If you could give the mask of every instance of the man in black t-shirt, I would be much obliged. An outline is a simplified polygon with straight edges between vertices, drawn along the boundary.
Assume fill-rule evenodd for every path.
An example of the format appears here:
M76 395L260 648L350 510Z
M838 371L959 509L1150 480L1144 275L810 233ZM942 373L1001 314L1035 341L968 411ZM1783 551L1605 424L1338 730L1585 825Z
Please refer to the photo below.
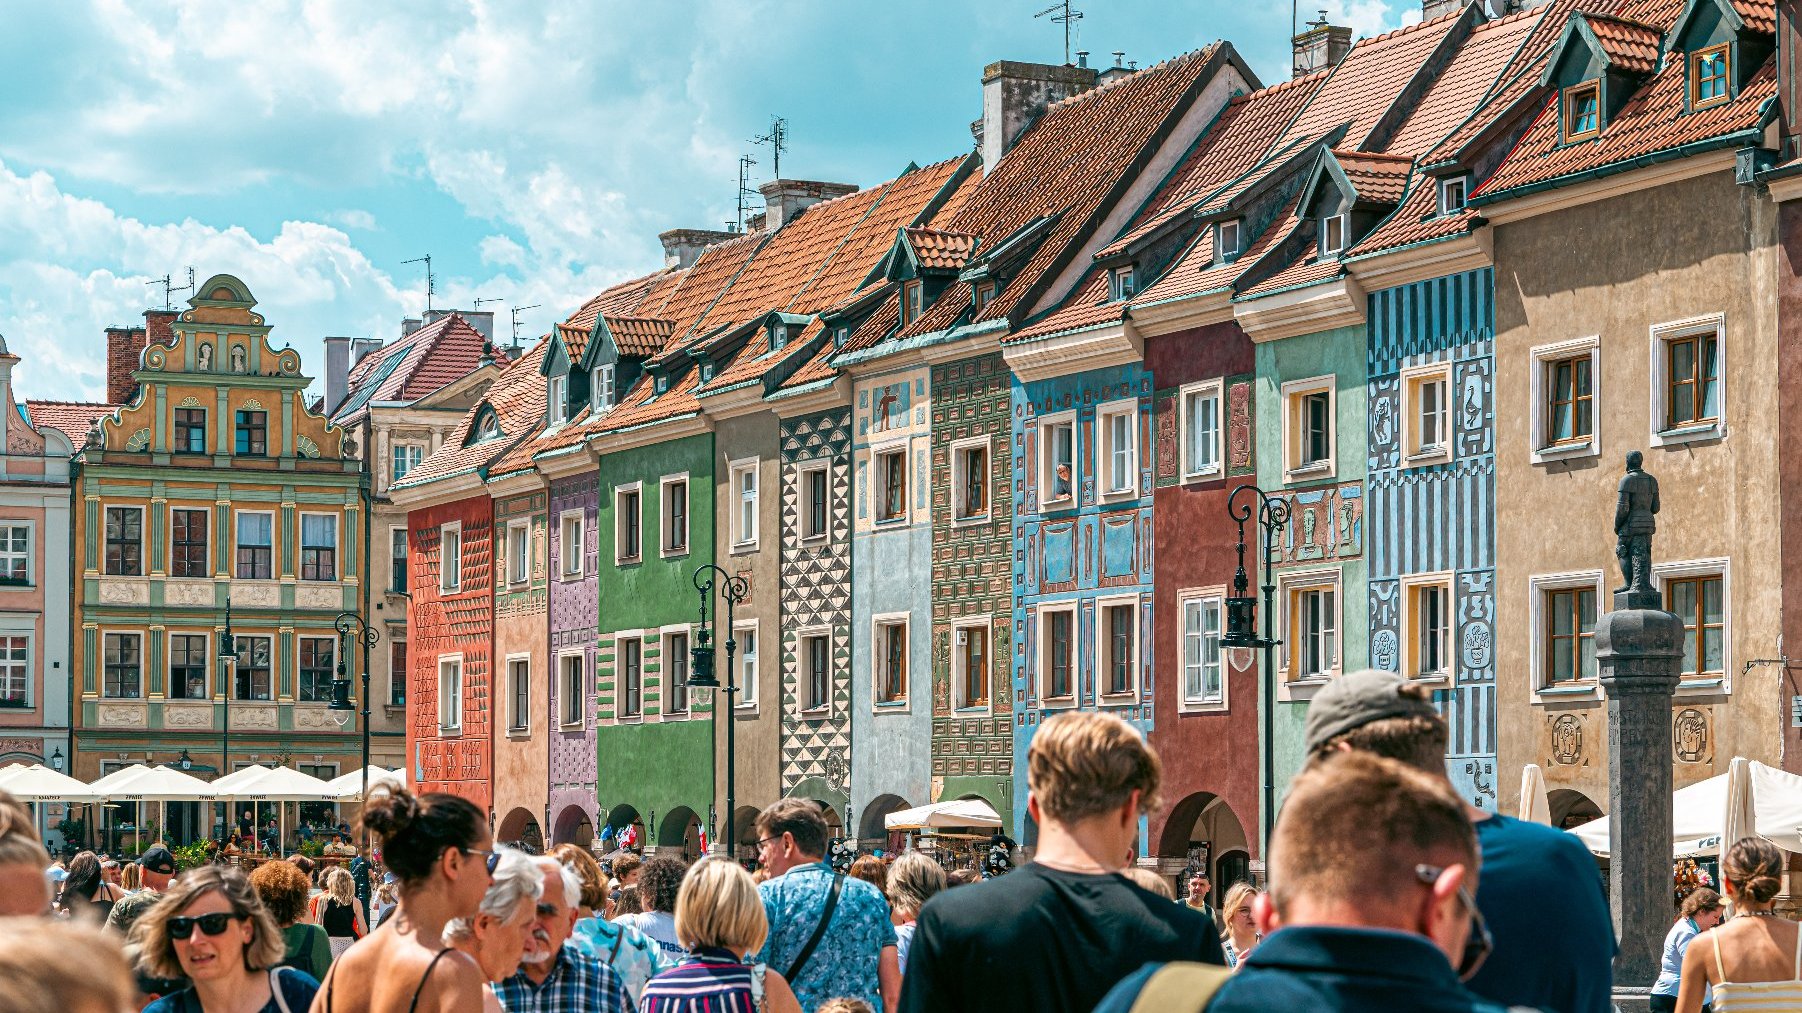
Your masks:
M1224 953L1207 917L1133 884L1119 874L1136 845L1139 815L1156 806L1162 767L1138 731L1116 716L1071 712L1042 723L1029 749L1029 811L1040 827L1035 860L1010 874L936 895L920 910L903 983L901 1013L1008 1013L1089 1013L1113 985L1149 961L1187 960L1224 965Z

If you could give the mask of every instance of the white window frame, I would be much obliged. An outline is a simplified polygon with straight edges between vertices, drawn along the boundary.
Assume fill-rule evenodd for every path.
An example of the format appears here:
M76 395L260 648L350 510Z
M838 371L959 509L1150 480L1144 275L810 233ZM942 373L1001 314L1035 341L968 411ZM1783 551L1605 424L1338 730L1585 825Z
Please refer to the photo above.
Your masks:
M520 586L528 583L530 578L530 522L525 519L516 519L508 522L506 526L507 538L506 546L507 584L511 586Z
M9 529L20 528L25 530L25 548L22 555L24 564L24 584L0 584L0 591L33 589L38 586L38 570L35 559L37 540L36 523L29 519L0 519L0 547L10 540ZM8 551L0 551L0 560L21 555ZM173 540L173 528L171 524L170 536Z
M1075 411L1064 411L1039 417L1035 422L1038 432L1038 452L1039 502L1043 510L1055 505L1059 508L1072 507L1077 503L1080 481L1079 464L1082 454ZM1052 496L1055 466L1049 438L1054 430L1065 425L1069 426L1071 438L1069 493L1061 496Z
M33 666L37 659L35 633L31 628L0 628L0 673L13 661L4 657L5 642L8 638L17 637L24 640L25 658L21 661L22 669L20 675L23 691L22 706L0 709L0 715L9 711L29 710L37 706L37 695L34 691ZM209 643L208 656L212 654ZM165 696L168 691L165 683ZM2 682L5 676L0 676Z
M1653 563L1651 579L1662 603L1667 580L1700 577L1719 577L1722 587L1722 612L1723 636L1722 677L1718 679L1698 677L1681 679L1675 694L1679 696L1707 696L1730 695L1735 671L1733 646L1734 638L1731 560L1727 556Z
M1242 242L1243 228L1241 219L1231 219L1217 223L1216 228L1216 260L1222 263L1229 263L1236 259L1243 251Z
M510 737L531 734L530 712L520 715L518 705L519 696L515 665L524 664L526 684L526 693L529 700L531 692L531 656L529 652L508 654L503 660L506 682L508 722L505 733Z
M949 447L952 468L951 511L953 527L987 522L993 516L993 450L991 437L984 436L955 441ZM966 453L980 449L983 453L983 473L980 477L983 489L983 510L977 513L962 513L962 505L966 499L964 493L971 478L965 459Z
M216 637L213 630L197 629L171 629L164 632L163 672L165 677L164 699L209 702L214 699L217 680L216 668L218 664ZM171 690L175 684L173 666L173 639L178 636L202 638L204 643L204 690L200 697L176 697ZM0 629L0 637L15 635L13 631ZM298 673L298 653L297 649L297 669Z
M950 626L950 676L953 681L950 694L957 712L962 715L992 715L995 690L996 667L994 655L995 640L993 617L987 614L958 617ZM967 696L968 674L960 638L972 630L980 630L986 638L982 661L985 667L984 680L988 690L986 699L981 702L973 702Z
M389 477L390 484L401 480L424 460L426 447L422 444L408 441L392 443L390 448ZM403 470L399 466L403 458L408 458L407 465Z
M1131 299L1136 294L1136 270L1134 265L1130 264L1111 269L1109 276L1109 302L1119 302Z
M873 710L878 713L893 713L911 710L912 696L910 674L914 662L912 638L912 612L890 612L871 615L871 698ZM898 627L902 630L904 650L903 667L898 684L902 692L900 699L884 701L881 697L881 684L887 657L882 631L887 627Z
M1601 381L1601 363L1599 334L1569 341L1533 347L1529 352L1531 441L1529 453L1531 462L1536 464L1599 455L1602 447L1604 390ZM1555 361L1577 357L1588 354L1590 362L1592 432L1587 440L1556 446L1550 445L1550 366Z
M589 666L586 651L579 649L559 651L555 656L553 676L556 680L558 703L557 712L549 718L561 729L580 729L584 727L587 712L586 701L589 695ZM569 705L572 689L568 665L573 658L575 662L573 697L577 702L575 719L569 718Z
M688 653L694 646L694 627L689 624L674 624L657 628L658 652L658 720L684 720L697 715L697 702L692 681L693 677L692 658ZM683 705L680 710L672 708L674 664L679 654L683 656L683 669L686 675ZM674 651L671 639L676 636L684 637L686 647L681 653Z
M1144 608L1141 594L1132 593L1102 596L1095 599L1095 652L1097 681L1096 694L1103 706L1129 704L1137 704L1142 698L1143 676L1143 660L1141 629ZM1107 614L1110 608L1128 606L1131 611L1131 632L1129 689L1123 692L1114 692L1109 689L1111 637L1107 624Z
M1469 174L1458 174L1440 179L1438 190L1438 207L1439 215L1444 216L1457 213L1466 207L1469 190ZM1453 191L1457 194L1456 205L1452 201Z
M567 375L556 375L548 378L547 387L547 418L551 426L557 426L567 421Z
M273 510L242 509L232 511L232 543L233 553L230 571L232 580L258 580L279 581L282 577L282 567L279 553L280 531L277 521L277 512ZM259 515L268 517L270 521L270 536L268 548L270 555L270 576L265 578L238 577L239 551L243 546L241 538L240 518L248 515ZM295 531L297 545L300 532Z
M910 463L911 444L907 439L903 438L872 447L870 451L870 485L872 502L870 515L874 524L882 526L905 526L911 517ZM883 466L886 458L897 454L901 461L902 483L898 514L883 516L882 509L888 498L887 469Z
M439 594L452 594L461 592L461 578L463 541L461 537L461 521L452 521L439 526ZM457 549L454 562L445 550L448 539L453 536L456 540Z
M1452 389L1452 365L1449 361L1405 368L1399 378L1400 406L1399 414L1402 455L1406 467L1412 468L1448 463L1452 458L1451 409ZM1442 385L1441 399L1437 409L1440 441L1430 446L1421 444L1421 393L1425 386L1434 383Z
M1039 604L1035 610L1035 651L1037 664L1036 689L1040 707L1044 709L1075 708L1084 695L1081 680L1081 627L1079 603L1073 600ZM1070 614L1070 693L1066 696L1051 696L1048 691L1049 683L1051 645L1049 615L1055 613Z
M438 728L440 734L460 734L462 727L462 676L463 654L439 655L437 660L438 672L437 684ZM447 675L453 680L449 684L456 692L447 692Z
M797 521L797 533L799 541L804 544L829 542L832 525L831 510L831 478L828 459L822 458L801 463L796 466L798 514ZM812 478L815 474L822 476L821 483L822 494L825 498L821 505L822 530L818 532L809 532L815 499L811 491Z
M565 581L579 580L585 576L585 516L582 508L560 511L558 516L559 530L559 549L558 572L559 579ZM574 537L570 536L573 521Z
M1099 455L1096 468L1099 480L1099 500L1106 501L1136 498L1140 494L1140 473L1138 401L1135 397L1105 403L1097 407L1095 418ZM1113 483L1116 457L1123 457L1126 467L1126 485L1117 487ZM1115 419L1125 419L1126 447L1116 445Z
M342 577L344 558L341 534L341 516L334 512L302 511L297 514L295 534L296 556L294 571L297 580L308 580L312 583L325 583L339 581ZM303 576L305 563L305 552L308 547L305 537L306 519L310 517L324 517L330 521L332 535L331 548L333 556L333 576L329 579L314 578L310 579ZM274 557L274 548L272 544L272 564Z
M1725 314L1712 313L1653 325L1650 329L1650 441L1655 446L1668 446L1700 441L1720 439L1726 435L1729 381ZM1715 376L1717 411L1713 421L1670 428L1665 425L1669 407L1669 369L1666 345L1671 341L1711 334L1715 340Z
M1219 690L1218 699L1213 699L1204 693L1198 696L1190 693L1187 677L1189 665L1188 650L1187 614L1190 607L1212 608L1216 615L1215 640L1219 640L1225 633L1225 588L1220 586L1179 590L1176 599L1176 648L1179 713L1201 713L1220 712L1228 709L1229 668L1226 647L1218 645ZM1205 682L1205 652L1199 661ZM1205 643L1205 632L1200 635Z
M1223 378L1183 385L1179 390L1177 405L1179 420L1179 468L1184 482L1209 479L1224 474L1224 413L1225 403ZM1196 422L1190 406L1199 401L1211 401L1214 406L1214 421L1212 442L1212 464L1203 468L1193 468L1190 453L1195 437Z
M1333 215L1323 216L1320 221L1320 235L1319 248L1321 257L1335 257L1343 254L1349 243L1349 213L1343 212ZM1335 223L1338 228L1338 238L1336 244L1333 238L1333 231Z
M670 558L684 556L689 553L693 535L692 488L688 472L662 476L659 485L659 530L660 558ZM671 505L674 500L672 489L679 484L682 491L684 533L682 542L678 545L671 544Z
M1403 676L1416 682L1433 685L1448 684L1457 677L1459 644L1457 614L1457 602L1452 571L1402 575L1399 585L1400 596L1399 655L1397 662ZM1445 668L1427 675L1419 670L1419 646L1420 624L1416 606L1418 592L1426 588L1436 588L1444 591L1446 611L1443 653Z
M646 630L621 631L614 636L612 714L615 722L635 723L644 721L646 710L645 660L644 645ZM637 642L639 650L638 677L638 709L633 713L624 712L624 702L627 698L626 681L625 646L630 642Z
M1285 382L1281 387L1284 483L1335 478L1337 470L1337 378L1334 373ZM1304 436L1300 414L1303 397L1322 393L1327 395L1327 455L1324 460L1301 463L1301 441Z
M633 482L615 486L613 490L614 540L616 566L640 563L643 557L643 507L642 482ZM628 494L637 494L638 534L636 551L629 554L625 553L625 526L626 516L621 500Z
M759 619L737 621L731 629L738 646L733 663L739 667L735 677L739 691L733 703L736 711L753 712L757 710L760 698L758 690L763 643ZM752 636L752 649L748 652L742 635L748 632Z
M591 371L591 410L597 413L611 408L617 402L616 377L616 364L609 363L595 365ZM601 396L604 390L607 396Z
M802 716L811 720L829 716L833 710L834 685L832 627L827 625L819 625L800 628L796 632L796 694L797 708ZM817 706L808 706L809 692L811 688L811 654L808 648L810 639L818 638L825 643L824 697Z
M1557 686L1549 685L1545 661L1550 631L1547 626L1546 597L1548 592L1585 588L1594 589L1598 622L1606 607L1605 575L1601 569L1530 575L1528 579L1530 649L1529 662L1530 685L1535 703L1575 698L1600 699L1598 662L1597 679L1575 681Z
M752 550L758 547L761 509L761 492L760 459L751 458L728 462L729 476L728 498L733 552ZM750 481L748 490L741 484L747 475Z
M1280 661L1282 686L1290 691L1291 698L1300 699L1311 689L1324 685L1343 672L1345 660L1345 616L1346 612L1342 570L1337 567L1284 572L1278 575L1278 601L1282 622L1280 635L1284 641ZM1307 676L1298 676L1300 638L1295 633L1292 599L1300 592L1330 590L1335 595L1332 619L1333 639L1333 656L1325 671ZM1279 700L1285 698L1279 689Z
M148 671L148 656L146 650L148 635L143 629L132 628L122 629L112 629L100 628L98 638L99 650L98 681L99 697L104 700L145 700L149 698ZM138 641L138 693L133 696L111 695L107 694L107 683L105 645L108 636L136 637Z

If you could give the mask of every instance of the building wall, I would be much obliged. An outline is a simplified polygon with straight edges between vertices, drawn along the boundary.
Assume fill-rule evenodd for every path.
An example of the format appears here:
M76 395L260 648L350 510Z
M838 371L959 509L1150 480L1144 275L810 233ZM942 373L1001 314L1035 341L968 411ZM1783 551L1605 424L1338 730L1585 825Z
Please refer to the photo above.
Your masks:
M1496 227L1497 571L1499 629L1521 632L1498 642L1499 763L1506 776L1528 761L1542 765L1549 790L1573 790L1606 808L1608 733L1605 705L1591 683L1546 693L1533 682L1533 576L1594 571L1599 587L1598 612L1613 608L1609 592L1620 584L1612 522L1625 453L1642 449L1645 470L1659 480L1661 502L1652 554L1656 567L1706 560L1723 560L1727 616L1725 670L1720 685L1680 688L1673 707L1674 773L1679 786L1723 772L1734 755L1779 765L1795 681L1766 659L1781 658L1781 537L1779 440L1768 429L1779 414L1775 212L1770 202L1722 171ZM1658 447L1653 434L1653 327L1709 314L1723 315L1722 436ZM1596 456L1533 464L1532 348L1595 335L1598 342ZM1502 777L1502 807L1512 808L1519 777Z
M488 810L493 802L492 727L495 684L493 665L493 598L492 499L483 493L447 503L410 511L409 524L413 551L411 579L414 590L409 611L410 634L407 750L410 784L420 791L443 791L461 796ZM462 719L460 728L449 733L439 727L439 662L452 656L462 659ZM440 592L443 525L461 524L461 589L449 594Z
M782 474L778 421L773 413L763 411L716 421L714 466L719 562L723 569L747 581L750 596L735 607L735 679L740 687L735 703L734 803L740 810L765 807L783 796L781 780L781 728L779 646L781 640ZM758 537L752 547L733 546L728 519L738 507L730 476L730 464L752 459L758 461ZM724 808L726 796L726 731L721 728L717 741L715 806ZM750 674L746 667L746 623L755 639L755 693L747 697L742 688ZM724 812L717 812L709 834L723 833ZM720 681L725 684L723 643L717 657ZM726 618L723 611L714 618L723 625ZM735 835L742 837L744 832L735 824Z
M598 833L601 815L596 808L597 781L594 683L599 584L598 473L591 471L553 481L550 491L550 516L556 520L569 511L580 511L583 519L583 576L571 581L554 574L549 581L549 648L547 663L548 714L561 716L563 701L558 683L557 658L564 652L581 651L586 684L591 688L582 705L583 722L579 727L564 727L560 720L546 726L550 749L549 829L555 844L577 840L585 819L589 834ZM561 521L554 520L548 525L549 559L561 559Z
M553 712L547 710L549 695L545 688L554 676L548 653L548 605L546 508L550 490L542 489L494 501L496 591L494 595L494 803L497 839L535 841L542 848L549 781L549 743ZM528 527L526 581L514 582L507 531L522 521ZM510 669L515 660L528 665L527 704L523 713L518 713Z

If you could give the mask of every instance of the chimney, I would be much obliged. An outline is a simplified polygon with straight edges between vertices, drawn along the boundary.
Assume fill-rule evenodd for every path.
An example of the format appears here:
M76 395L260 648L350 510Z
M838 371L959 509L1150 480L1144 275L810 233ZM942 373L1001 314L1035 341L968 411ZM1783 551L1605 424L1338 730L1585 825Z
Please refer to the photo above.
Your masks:
M454 313L461 316L488 341L493 339L494 315L492 311L445 309L428 311L424 318L424 324L434 323Z
M347 381L350 364L350 351L351 337L329 336L323 339L325 355L324 379L325 383L324 405L328 412L335 412L348 393Z
M1114 51L1112 54L1114 58L1114 62L1112 66L1102 71L1098 76L1097 81L1098 85L1104 85L1129 75L1137 67L1130 69L1124 65L1124 51Z
M1293 77L1298 78L1335 65L1348 53L1352 43L1350 27L1328 24L1323 10L1318 21L1308 23L1307 29L1293 38Z
M774 231L796 217L808 206L856 192L858 188L852 184L786 179L776 179L758 188L766 200L765 226Z
M983 116L978 138L985 173L991 170L1027 129L1053 103L1088 90L1096 85L1097 73L1094 68L998 61L985 68L983 75Z
M420 318L403 318L402 339L418 330L424 325L424 320Z
M767 216L765 212L759 211L750 214L746 216L745 228L748 233L754 233L762 231L765 225Z
M659 234L665 255L666 268L686 268L692 265L709 246L737 238L738 233L698 229L673 229Z
M137 390L137 383L131 374L140 366L141 355L147 343L146 330L142 327L107 327L105 333L107 348L107 401L112 404L123 404L129 402Z
M367 355L380 349L384 343L383 339L373 338L353 338L350 344L350 359L352 367ZM417 326L410 329L408 333L417 330Z
M173 323L178 313L173 310L151 309L144 312L147 344L157 344L166 347L174 347Z
M1423 14L1423 20L1432 20L1443 15L1460 11L1470 4L1473 0L1423 0L1422 6Z

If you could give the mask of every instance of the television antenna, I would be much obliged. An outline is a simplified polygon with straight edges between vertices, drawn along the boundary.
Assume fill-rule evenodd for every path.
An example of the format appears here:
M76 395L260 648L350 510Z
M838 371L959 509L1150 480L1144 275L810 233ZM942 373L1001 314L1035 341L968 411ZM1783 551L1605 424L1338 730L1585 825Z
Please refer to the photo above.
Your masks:
M504 301L498 298L489 298L477 297L472 300L472 309L479 310L480 306L486 303L496 303Z
M742 232L746 229L747 209L754 206L754 201L748 202L747 198L759 195L748 186L750 168L758 163L748 155L740 156L738 168L738 183L737 206L738 231Z
M146 283L147 287L161 285L164 289L163 308L166 312L172 309L172 293L185 291L194 292L196 287L194 268L187 267L187 284L183 286L173 286L171 274L166 274L159 279L154 279Z
M426 296L426 311L428 315L432 310L432 297L435 293L435 277L432 267L432 255L428 253L421 257L408 260L401 262L404 264L425 263L428 286Z
M542 304L532 304L525 306L514 306L510 308L512 339L512 349L518 349L519 345L518 337L520 324L519 315L522 311L539 308Z
M1083 12L1073 9L1070 0L1062 0L1062 2L1045 8L1034 15L1035 19L1050 16L1051 20L1062 24L1064 33L1064 61L1066 65L1070 63L1072 43L1072 24L1084 17Z
M780 180L780 156L787 147L788 132L786 118L772 115L769 133L750 139L750 143L757 145L769 145L772 150L772 178Z

